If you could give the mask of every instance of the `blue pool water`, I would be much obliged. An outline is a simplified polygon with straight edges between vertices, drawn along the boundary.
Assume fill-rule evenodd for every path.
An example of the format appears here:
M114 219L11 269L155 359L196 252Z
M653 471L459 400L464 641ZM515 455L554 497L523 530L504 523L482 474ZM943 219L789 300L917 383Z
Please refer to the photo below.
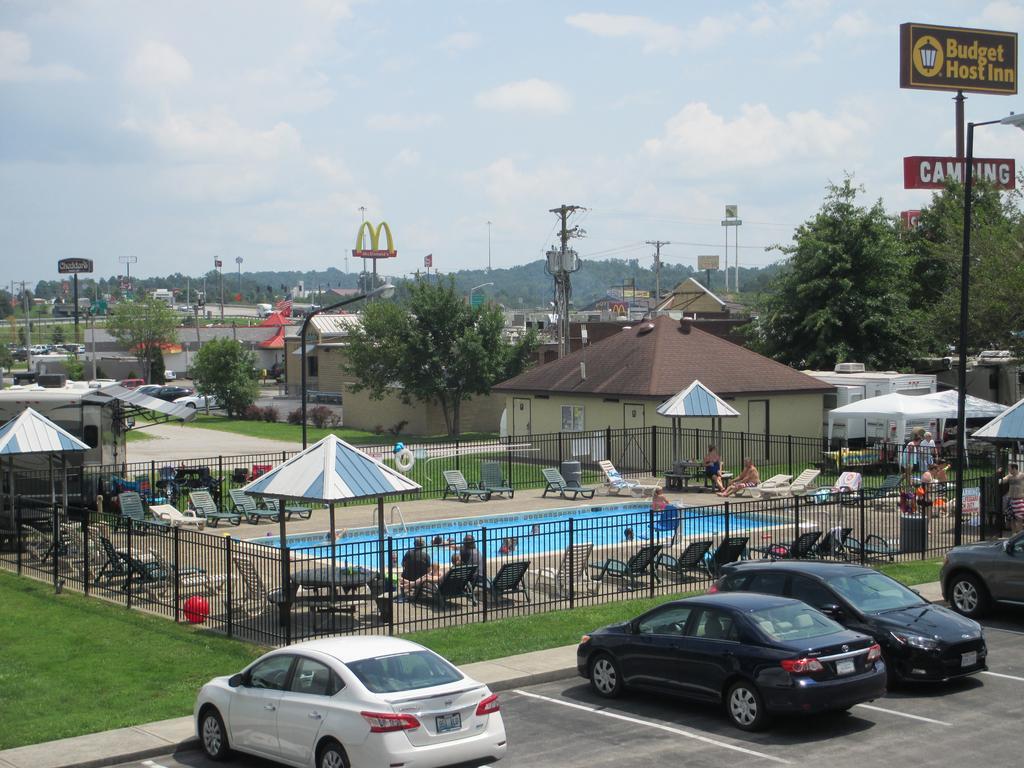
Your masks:
M626 540L626 530L631 528L637 540L650 539L651 519L649 503L638 502L478 517L436 520L388 527L392 550L399 556L412 546L414 538L423 537L429 547L434 537L439 536L446 542L441 549L447 549L448 544L461 542L466 533L472 534L484 557L512 557L564 550L571 540L575 543L588 542L597 546L618 544ZM726 532L726 518L721 508L709 507L679 508L677 513L655 513L654 539L666 540L675 533L682 538L718 538ZM334 552L338 561L375 568L378 562L378 533L375 527L346 530L336 541ZM288 536L288 548L312 557L330 557L331 549L327 532ZM731 513L727 522L729 531L748 530L778 525L785 519L760 514L756 517ZM250 542L273 547L280 547L279 537L269 535ZM445 558L439 551L431 556L436 560ZM677 532L674 514L681 518Z

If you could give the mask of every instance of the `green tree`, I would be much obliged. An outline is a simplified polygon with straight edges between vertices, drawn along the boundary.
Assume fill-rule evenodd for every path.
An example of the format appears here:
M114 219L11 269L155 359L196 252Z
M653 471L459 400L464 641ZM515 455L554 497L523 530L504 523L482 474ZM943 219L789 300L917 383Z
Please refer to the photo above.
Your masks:
M63 325L59 323L55 323L52 327L51 340L52 344L60 344L64 342L65 338L65 334Z
M0 389L2 389L4 385L4 373L10 371L14 363L13 356L6 344L0 344Z
M253 372L256 365L256 358L253 352L244 348L238 341L228 338L222 338L204 343L193 359L192 368L193 379L200 393L214 396L232 417L240 415L255 401L259 391Z
M65 363L65 370L69 380L80 381L84 380L84 364L75 354L68 354Z
M1024 215L1020 209L1021 196L1019 191L1001 193L983 179L977 179L972 209L970 312L968 316L969 352L992 348L1021 350L1022 339L1017 334L1024 329L1024 305L1020 300L1020 288L1024 283ZM959 338L959 310L963 236L964 186L951 180L944 189L934 195L929 205L922 209L920 225L908 238L912 261L912 300L925 318L923 325L931 331L922 342L923 348L932 353L943 354Z
M149 383L162 383L164 375L163 361L161 347L175 342L178 319L174 311L164 302L145 297L134 301L118 303L111 311L107 324L107 330L119 343L135 355Z
M355 389L368 389L372 398L379 399L399 386L397 393L405 404L437 402L441 408L449 435L460 435L460 412L462 403L476 395L487 395L494 384L522 371L537 343L532 332L518 341L510 342L503 337L504 318L500 308L490 303L472 309L450 280L447 284L418 281L409 285L407 299L402 304L380 301L369 304L362 314L362 324L351 333L349 339L347 371L359 379Z
M906 366L914 355L917 326L908 304L909 262L897 221L886 213L880 200L869 208L858 204L857 195L862 191L847 178L841 185L831 185L819 213L796 229L793 245L782 249L788 256L788 262L761 297L758 319L752 326L752 343L763 353L785 363L801 367L830 369L838 362L854 360L875 368L894 368Z

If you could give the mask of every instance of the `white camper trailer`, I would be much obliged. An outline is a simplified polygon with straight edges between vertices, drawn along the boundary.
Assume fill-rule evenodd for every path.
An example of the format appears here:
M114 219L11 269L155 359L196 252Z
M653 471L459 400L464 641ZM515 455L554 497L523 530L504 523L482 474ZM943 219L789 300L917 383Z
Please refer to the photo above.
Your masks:
M823 434L827 434L828 414L832 409L865 399L892 393L915 395L928 394L936 391L936 375L913 373L905 374L893 371L877 372L866 371L863 363L840 363L831 371L803 370L804 373L836 387L836 393L824 395ZM895 422L873 419L850 419L843 421L835 421L832 438L854 443L887 440L905 441L908 437L892 434ZM908 421L907 432L918 426L929 428L933 425Z

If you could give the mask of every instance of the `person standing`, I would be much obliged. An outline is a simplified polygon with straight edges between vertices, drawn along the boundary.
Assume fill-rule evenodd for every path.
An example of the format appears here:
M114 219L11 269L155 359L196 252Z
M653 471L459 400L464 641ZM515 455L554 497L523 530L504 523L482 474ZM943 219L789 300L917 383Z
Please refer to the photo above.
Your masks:
M1024 474L1021 473L1017 464L1009 464L1009 472L1002 477L999 482L1007 487L1008 510L1012 535L1024 530Z
M918 461L922 470L930 468L937 460L937 449L935 441L931 432L925 432L923 438L919 441L918 448Z
M657 512L664 511L667 507L669 502L663 490L660 486L655 488L651 504L651 510Z

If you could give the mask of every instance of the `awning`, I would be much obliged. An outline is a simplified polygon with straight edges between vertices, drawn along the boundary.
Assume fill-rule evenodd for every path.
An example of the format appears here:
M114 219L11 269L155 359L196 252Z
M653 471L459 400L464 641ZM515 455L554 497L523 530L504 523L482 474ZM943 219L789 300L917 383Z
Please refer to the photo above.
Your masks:
M270 338L260 342L257 346L262 349L273 349L275 350L284 348L284 340L285 332L283 327L278 327L277 332Z
M83 402L97 402L102 403L114 400L120 401L129 415L151 418L152 411L170 418L190 421L194 419L198 411L183 404L175 404L117 385L109 385L83 396Z

